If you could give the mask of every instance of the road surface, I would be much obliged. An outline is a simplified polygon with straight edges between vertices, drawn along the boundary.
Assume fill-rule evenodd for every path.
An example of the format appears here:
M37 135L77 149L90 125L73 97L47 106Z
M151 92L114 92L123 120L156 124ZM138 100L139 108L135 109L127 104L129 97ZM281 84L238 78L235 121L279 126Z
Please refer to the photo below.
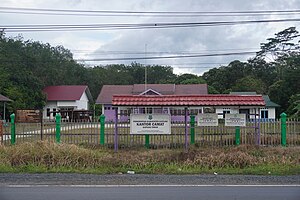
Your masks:
M140 199L149 200L160 199L181 200L186 199L190 200L203 199L226 200L236 200L240 199L247 200L265 200L269 199L276 200L300 200L300 186L293 186L289 185L281 186L260 185L256 186L251 185L245 186L213 186L197 185L199 186L191 185L175 185L171 186L165 185L144 185L134 186L132 185L128 186L124 185L92 186L87 185L83 186L74 186L76 185L68 186L36 186L38 185L31 186L27 185L21 186L10 186L0 187L0 200L7 200L57 200L61 199L66 200L84 200L82 199L97 200L101 199L110 200L118 200L122 199L127 200L136 200Z
M48 200L52 199L57 200L63 199L64 200L103 199L107 200L122 199L128 200L143 199L149 200L156 199L170 199L174 200L185 199L191 200L196 199L220 199L224 200L228 199L232 200L237 199L265 200L270 199L275 200L279 199L292 200L300 200L300 175L288 176L275 176L269 175L265 176L247 175L164 175L124 174L105 175L85 174L76 174L72 173L68 174L55 173L41 174L22 174L0 173L0 200L35 200L39 199Z

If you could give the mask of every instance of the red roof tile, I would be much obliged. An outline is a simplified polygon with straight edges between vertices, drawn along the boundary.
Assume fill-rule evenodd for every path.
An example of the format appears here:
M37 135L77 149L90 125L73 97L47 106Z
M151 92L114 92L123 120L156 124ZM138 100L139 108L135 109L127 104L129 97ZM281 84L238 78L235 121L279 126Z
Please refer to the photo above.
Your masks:
M113 96L112 105L117 106L265 106L265 102L261 95L251 95L247 96L237 95L164 95L160 96L130 95L117 95Z
M88 98L91 98L90 93L87 86L85 85L63 85L59 86L49 86L43 89L43 91L46 95L47 97L47 101L73 101L80 100L81 96L82 98L83 93L87 91Z

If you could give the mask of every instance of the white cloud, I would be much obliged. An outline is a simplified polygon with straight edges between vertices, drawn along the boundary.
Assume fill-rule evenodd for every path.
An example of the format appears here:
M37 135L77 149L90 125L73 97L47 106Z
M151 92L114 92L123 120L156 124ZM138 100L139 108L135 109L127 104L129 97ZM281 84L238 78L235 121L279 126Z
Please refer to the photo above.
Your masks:
M151 52L173 52L173 55L179 55L175 52L216 53L234 51L251 51L255 48L259 48L260 43L265 42L268 37L273 37L275 33L291 26L298 26L299 22L289 23L259 24L228 26L166 29L128 30L55 32L35 33L36 32L23 33L24 38L47 42L54 45L63 44L66 48L79 50L81 49L98 52L111 51L137 51L141 52L145 51L145 43L147 46L148 56L158 56L167 54L151 54ZM66 0L43 0L39 1L29 0L1 0L2 6L13 7L90 10L155 11L238 11L261 10L295 10L300 8L300 4L298 0L293 0L282 2L282 0L254 0L250 1L230 0L216 0L212 1L202 0L174 0L170 1L160 0L129 0L125 1L121 0L76 0L72 1ZM234 20L245 20L258 19L258 17L195 17L183 18L135 17L96 17L54 16L25 15L5 14L0 12L0 24L82 24L105 23L132 23L183 22L221 21ZM137 62L145 63L166 64L174 65L174 73L180 73L191 72L200 74L207 70L207 67L219 66L221 64L199 64L202 63L228 63L236 59L244 61L250 56L245 56L233 56L173 59L151 60L146 61L142 60L137 60ZM105 55L94 54L93 58L135 57L144 55L117 54ZM261 16L259 19L298 18L298 15L282 16L274 16ZM129 63L133 61L115 61L115 63ZM80 54L85 58L93 56ZM191 68L180 68L179 63L182 66ZM192 65L189 63L200 63Z

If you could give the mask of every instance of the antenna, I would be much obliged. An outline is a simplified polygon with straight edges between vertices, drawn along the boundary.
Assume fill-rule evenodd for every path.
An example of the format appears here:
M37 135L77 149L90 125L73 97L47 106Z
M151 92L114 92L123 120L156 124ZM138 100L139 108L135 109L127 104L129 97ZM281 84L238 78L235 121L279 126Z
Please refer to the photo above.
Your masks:
M147 64L146 62L147 58L146 60L147 50L147 44L145 44L145 62L144 60L145 66L145 92L147 89Z

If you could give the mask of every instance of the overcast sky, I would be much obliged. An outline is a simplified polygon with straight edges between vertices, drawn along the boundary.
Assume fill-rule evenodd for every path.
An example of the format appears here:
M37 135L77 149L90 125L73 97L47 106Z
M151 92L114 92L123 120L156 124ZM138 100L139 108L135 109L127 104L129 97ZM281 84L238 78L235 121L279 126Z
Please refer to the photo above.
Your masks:
M17 0L0 0L0 27L6 27L12 25L76 24L80 25L93 24L120 24L127 23L134 24L149 23L153 24L166 23L186 23L234 21L293 19L300 19L300 12L286 15L273 14L249 16L236 16L235 12L245 11L300 10L300 0L254 0L248 1L234 0L132 0ZM137 29L129 30L119 29L67 31L60 31L10 32L6 28L6 36L16 36L20 34L26 39L36 40L53 45L62 45L73 53L75 59L91 59L124 58L174 56L224 53L257 51L261 43L278 32L291 26L299 27L300 21L293 22L240 24L224 26L199 26L193 27ZM201 74L210 68L228 64L230 61L237 60L245 61L253 55L239 55L168 59L138 60L132 59L128 60L102 61L84 61L87 66L96 64L121 63L128 64L135 61L144 64L157 64L170 65L174 67L174 73L180 74L185 73L192 73ZM190 16L191 14L184 16L150 16L143 13L135 16L121 16L117 14L113 16L95 16L95 13L87 13L94 16L66 15L56 15L61 12L57 11L55 15L48 15L41 11L36 15L37 11L11 10L2 7L21 8L31 8L65 10L107 11L162 12L233 12L220 16Z

